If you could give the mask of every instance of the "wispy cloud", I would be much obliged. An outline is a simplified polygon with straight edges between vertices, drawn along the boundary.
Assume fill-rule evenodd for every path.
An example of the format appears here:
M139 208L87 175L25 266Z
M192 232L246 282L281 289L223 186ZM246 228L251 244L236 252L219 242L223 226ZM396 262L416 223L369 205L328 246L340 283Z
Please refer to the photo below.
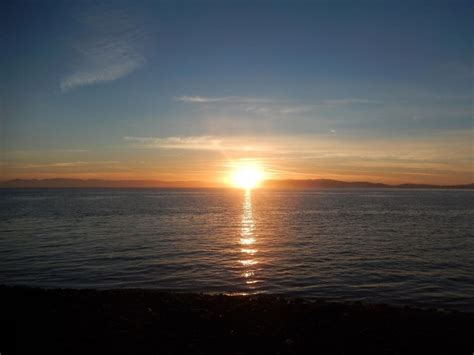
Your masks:
M448 162L455 157L470 157L471 149L466 146L465 142L471 140L471 133L455 131L450 134L441 134L432 136L385 139L370 138L358 139L346 137L336 137L332 134L320 135L288 135L267 137L257 136L212 136L208 135L198 136L148 137L124 137L124 139L136 147L164 149L209 150L219 150L241 152L253 151L262 153L266 158L273 156L279 159L296 159L301 160L308 159L312 160L323 159L354 159L355 165L360 163L355 157L365 160L403 161L405 163L410 161L418 164L422 161L440 160ZM440 145L447 149L439 149Z
M177 101L188 103L202 103L217 102L221 102L226 100L226 98L214 98L210 97L194 96L180 96L173 98Z
M188 103L202 104L209 103L222 103L261 104L302 104L301 100L280 99L255 97L233 96L216 97L196 96L183 95L173 98L177 101ZM337 99L331 99L317 100L310 105L308 104L305 106L311 106L332 105L330 106L339 105L364 104L372 104L381 103L381 101L361 98L339 98Z
M277 103L282 101L278 100L266 98L257 98L238 96L214 97L194 96L190 96L184 95L173 98L177 101L188 103L195 103L199 104L208 103L264 103Z
M258 139L254 139L248 138L244 140L238 137L195 136L190 136L158 137L134 137L128 136L123 138L129 142L138 146L148 148L173 149L212 151L243 151L247 152L254 151L266 151L271 149L269 146L258 142Z
M4 164L8 164L10 167L14 167L16 169L50 169L75 168L84 168L102 166L111 165L115 165L121 163L118 161L112 161L106 160L108 161L73 161L59 162L37 163L33 163L29 162L23 163L18 163L4 162Z
M159 138L160 137L132 137L128 136L123 138L127 141L148 147L172 149L187 149L210 150L221 149L222 140L211 136L179 136Z
M348 105L361 104L375 104L382 103L382 101L376 100L365 99L355 98L344 98L340 99L331 99L323 100L321 103L325 105L336 106Z
M175 101L199 106L199 107L218 112L221 116L239 114L249 115L253 117L264 116L279 117L289 116L293 116L308 114L315 114L323 110L341 108L353 105L369 105L381 103L381 101L359 98L343 98L331 99L309 100L293 99L271 98L236 96L223 96L219 97L182 95L174 98Z
M102 9L93 13L83 14L78 17L78 22L88 35L73 41L73 49L76 56L74 59L75 63L73 70L61 80L60 87L63 92L82 86L113 81L130 74L144 65L146 61L139 48L144 36L144 31L141 27L134 24L125 11L109 9Z

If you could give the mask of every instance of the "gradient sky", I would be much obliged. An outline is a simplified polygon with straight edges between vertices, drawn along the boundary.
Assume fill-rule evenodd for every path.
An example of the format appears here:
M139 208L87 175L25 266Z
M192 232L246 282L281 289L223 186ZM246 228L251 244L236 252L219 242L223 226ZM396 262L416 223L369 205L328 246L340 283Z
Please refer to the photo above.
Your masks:
M78 178L187 180L222 181L235 161L256 160L263 166L269 178L327 178L398 183L404 182L453 184L473 182L473 62L472 29L473 9L470 1L253 1L121 1L99 2L75 1L1 1L1 147L2 179L67 177Z

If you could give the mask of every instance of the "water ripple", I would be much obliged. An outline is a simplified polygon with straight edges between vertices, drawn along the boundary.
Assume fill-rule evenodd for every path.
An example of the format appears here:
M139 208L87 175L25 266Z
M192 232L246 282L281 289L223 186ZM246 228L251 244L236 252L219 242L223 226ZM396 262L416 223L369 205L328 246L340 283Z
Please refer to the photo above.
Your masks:
M237 294L276 293L284 295L432 306L474 311L474 239L472 224L474 218L473 193L468 191L394 190L245 191L235 190L96 190L1 190L0 211L0 283L52 287L84 287L107 288L148 287L172 290Z

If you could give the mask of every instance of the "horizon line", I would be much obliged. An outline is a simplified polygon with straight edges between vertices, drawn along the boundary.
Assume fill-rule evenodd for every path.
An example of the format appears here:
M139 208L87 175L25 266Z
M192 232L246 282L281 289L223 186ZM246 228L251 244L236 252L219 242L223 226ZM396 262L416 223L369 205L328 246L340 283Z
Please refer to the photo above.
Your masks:
M119 179L121 180L93 178L89 179L71 178L58 178L30 179L14 178L16 179L0 180L0 188L233 188L224 182L208 182L197 180L167 180L145 179ZM367 188L463 188L474 189L474 182L448 185L406 182L398 183L388 183L358 180L347 181L341 180L321 178L314 179L267 179L263 181L258 188L309 188L356 188L358 187Z

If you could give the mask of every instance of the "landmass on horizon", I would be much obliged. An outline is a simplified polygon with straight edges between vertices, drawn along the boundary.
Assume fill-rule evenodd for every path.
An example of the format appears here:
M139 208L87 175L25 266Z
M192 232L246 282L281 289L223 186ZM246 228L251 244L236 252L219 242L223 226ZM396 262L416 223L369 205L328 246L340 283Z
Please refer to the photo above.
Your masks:
M94 179L81 179L53 178L51 179L15 179L4 181L0 181L0 188L224 188L229 186L223 183L208 183L201 181L172 181L150 180L116 180ZM454 185L415 184L413 183L389 184L361 181L343 181L328 179L286 179L284 180L266 180L262 182L261 188L284 189L351 188L439 188L462 189L474 189L474 183Z

